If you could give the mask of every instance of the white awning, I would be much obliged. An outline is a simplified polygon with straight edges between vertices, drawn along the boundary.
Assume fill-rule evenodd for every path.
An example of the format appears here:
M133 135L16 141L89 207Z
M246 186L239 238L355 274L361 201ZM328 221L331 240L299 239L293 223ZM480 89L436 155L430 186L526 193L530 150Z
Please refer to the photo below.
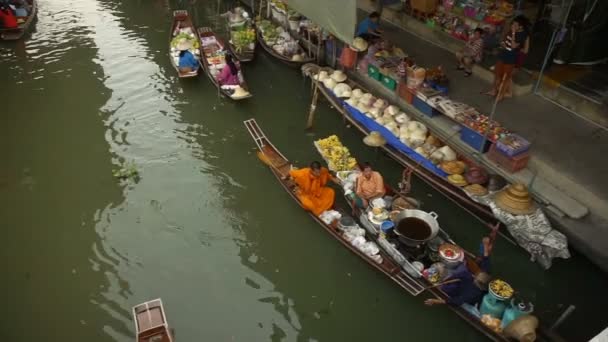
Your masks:
M315 23L331 33L339 39L350 44L353 40L357 23L357 9L356 0L283 0L287 5L308 18Z

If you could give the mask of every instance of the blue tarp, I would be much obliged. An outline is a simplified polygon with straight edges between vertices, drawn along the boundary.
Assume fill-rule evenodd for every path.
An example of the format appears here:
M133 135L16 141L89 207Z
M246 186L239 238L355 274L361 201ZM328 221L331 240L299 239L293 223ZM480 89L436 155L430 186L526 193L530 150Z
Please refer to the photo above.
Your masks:
M423 166L427 169L442 177L447 177L448 174L439 168L429 160L425 158L403 143L389 130L372 119L366 116L358 110L345 102L342 103L344 107L351 116L369 130L379 132L385 139L388 145L396 149L406 155L409 159L413 160Z

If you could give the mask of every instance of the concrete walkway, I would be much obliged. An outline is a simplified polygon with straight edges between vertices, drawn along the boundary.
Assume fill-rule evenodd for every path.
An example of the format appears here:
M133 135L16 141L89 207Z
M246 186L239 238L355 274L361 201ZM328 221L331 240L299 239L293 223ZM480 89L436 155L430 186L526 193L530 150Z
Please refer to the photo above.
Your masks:
M537 195L558 207L561 211L569 214L580 211L581 204L588 208L591 213L584 218L576 220L562 216L559 212L549 213L558 228L570 238L570 244L608 272L608 176L608 161L604 159L608 154L608 132L588 123L565 110L535 95L529 94L502 101L498 106L495 118L509 129L527 138L533 145L533 156L527 171L510 176L511 179L534 179L533 187ZM465 78L461 72L456 70L453 54L449 50L428 42L424 39L390 23L383 22L382 26L388 39L392 41L415 59L420 65L432 67L443 64L450 80L450 98L475 106L481 111L490 114L492 107L492 98L479 94L488 88L488 83L476 77ZM371 9L367 0L359 0L359 15L362 19ZM436 125L442 125L440 120Z

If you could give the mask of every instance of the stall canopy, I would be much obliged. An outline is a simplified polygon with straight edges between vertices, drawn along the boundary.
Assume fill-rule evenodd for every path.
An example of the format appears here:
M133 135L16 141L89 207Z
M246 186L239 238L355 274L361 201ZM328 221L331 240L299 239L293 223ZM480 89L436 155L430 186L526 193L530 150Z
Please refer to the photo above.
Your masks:
M308 18L312 21L331 33L339 39L348 43L352 43L357 23L357 12L356 0L286 0L285 3L290 7Z

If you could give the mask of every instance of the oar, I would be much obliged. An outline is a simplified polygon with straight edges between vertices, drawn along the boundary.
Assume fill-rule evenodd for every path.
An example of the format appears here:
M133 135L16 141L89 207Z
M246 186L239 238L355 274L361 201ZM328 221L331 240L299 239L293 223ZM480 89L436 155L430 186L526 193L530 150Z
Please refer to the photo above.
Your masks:
M431 289L444 285L452 283L455 283L461 281L461 279L452 279L432 285L424 288L422 291L423 292L427 290Z

